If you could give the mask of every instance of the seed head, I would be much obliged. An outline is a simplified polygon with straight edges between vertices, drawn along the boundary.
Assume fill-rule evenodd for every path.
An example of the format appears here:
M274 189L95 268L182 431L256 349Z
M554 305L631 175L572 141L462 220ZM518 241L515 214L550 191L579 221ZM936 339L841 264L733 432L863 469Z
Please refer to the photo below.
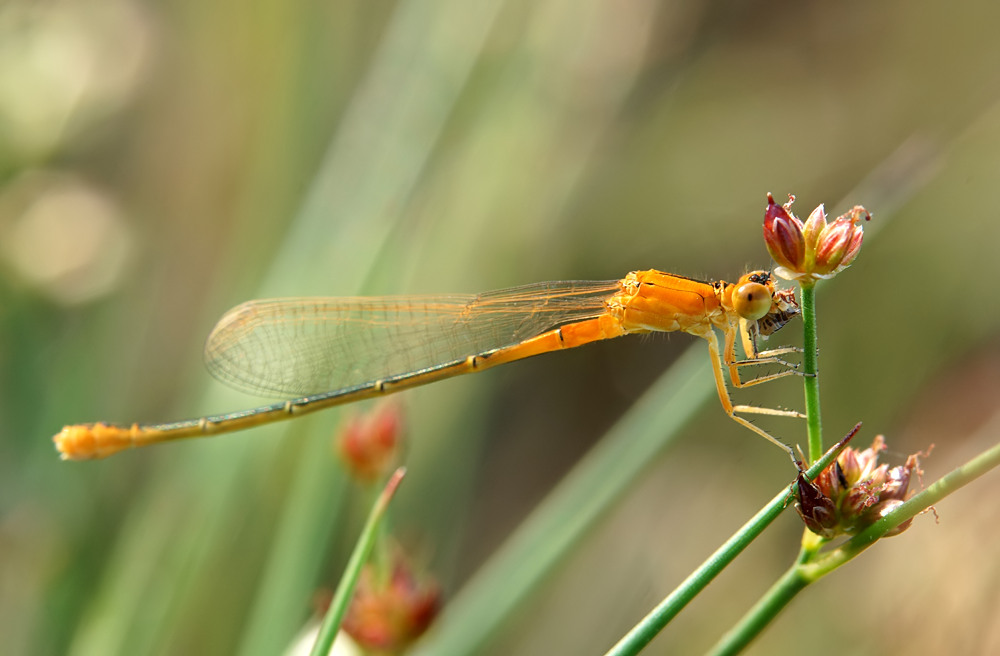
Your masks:
M342 628L362 648L375 652L399 653L426 631L439 610L440 588L428 575L416 572L401 550L397 549L392 552L391 572L388 577L379 577L371 564L365 566L361 573L355 593L344 617Z
M917 453L908 457L904 465L891 468L886 464L878 464L878 454L886 448L884 438L880 435L875 437L869 449L859 450L849 447L811 483L801 473L797 481L797 496L796 509L809 529L824 538L831 539L841 534L852 535L866 528L907 499L909 481L913 472L920 473ZM910 526L910 520L893 529L887 536L897 535Z

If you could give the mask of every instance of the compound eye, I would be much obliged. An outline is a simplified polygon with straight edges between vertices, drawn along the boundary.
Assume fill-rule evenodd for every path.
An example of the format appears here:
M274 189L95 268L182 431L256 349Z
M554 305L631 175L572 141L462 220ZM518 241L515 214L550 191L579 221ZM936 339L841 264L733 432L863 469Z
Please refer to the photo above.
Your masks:
M748 282L739 286L733 294L734 309L741 317L750 321L755 321L763 317L770 311L772 303L771 295L767 287L758 283Z

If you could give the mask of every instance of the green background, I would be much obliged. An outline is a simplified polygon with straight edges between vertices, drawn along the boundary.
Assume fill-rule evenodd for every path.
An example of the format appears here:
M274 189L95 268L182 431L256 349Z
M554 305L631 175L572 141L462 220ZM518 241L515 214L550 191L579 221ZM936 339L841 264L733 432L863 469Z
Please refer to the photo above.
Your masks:
M821 384L827 442L863 420L862 443L884 432L892 463L936 443L924 469L930 481L997 440L1000 391L1000 223L995 195L1000 177L1000 7L991 2L500 2L138 2L86 0L73 3L9 2L0 7L0 628L6 654L279 654L309 618L315 591L333 587L364 515L367 495L344 480L329 447L342 410L241 434L126 453L102 462L60 463L49 439L64 424L91 421L165 421L259 404L212 381L201 365L201 342L223 311L249 297L474 292L543 280L619 278L632 269L654 268L699 278L730 279L770 264L760 234L766 192L797 195L800 217L823 201L833 217L859 202L874 212L857 264L819 290ZM441 582L448 605L533 508L694 339L675 334L617 340L407 392L408 473L392 509L392 526L415 560ZM727 419L709 396L669 449L657 457L478 649L489 654L601 653L793 476L785 455ZM911 528L805 593L754 646L752 653L997 653L1000 636L994 475L953 497ZM795 557L801 525L790 511L653 644L652 653L703 652ZM786 380L738 396L742 402L801 408L798 381ZM446 612L427 642L484 630L480 621L454 622ZM790 442L803 442L803 425L780 419L767 427ZM798 321L771 340L796 344Z

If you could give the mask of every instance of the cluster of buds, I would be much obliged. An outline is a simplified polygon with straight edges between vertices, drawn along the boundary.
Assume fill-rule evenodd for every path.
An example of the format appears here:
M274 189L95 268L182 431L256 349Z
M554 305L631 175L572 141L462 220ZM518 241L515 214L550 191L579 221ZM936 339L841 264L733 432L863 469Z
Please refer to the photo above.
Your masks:
M397 653L404 649L424 633L437 614L440 601L440 589L434 581L425 576L418 575L399 549L394 549L388 575L382 576L371 563L365 566L361 573L354 595L342 622L342 628L358 645L367 651Z
M384 555L363 566L351 600L341 623L341 629L364 654L400 653L425 632L437 614L440 604L440 589L432 577L415 569L400 547L383 530L376 534L376 552ZM339 431L336 440L336 449L341 460L351 475L360 482L373 483L385 477L400 461L404 444L404 417L400 404L391 400L377 404L366 414L349 417ZM391 494L390 490L403 474L397 469L382 495Z
M913 473L920 474L918 454L909 456L904 465L891 468L886 464L878 464L878 454L886 448L883 436L875 436L871 448L858 450L848 446L831 465L822 471L813 484L800 474L798 478L796 509L806 525L811 531L826 539L831 539L839 535L853 535L863 530L903 503L907 497L910 478ZM907 520L887 533L887 537L899 534L908 528L912 520Z
M787 280L794 280L804 284L831 277L850 265L859 253L863 238L862 219L869 220L871 214L860 205L828 224L823 204L815 209L804 223L790 211L795 196L789 195L789 202L779 206L769 192L763 229L766 245L771 256L779 265L775 270L775 274Z
M402 445L403 423L403 416L401 408L398 403L388 401L375 406L371 412L365 415L356 415L349 418L342 427L337 435L336 446L340 458L354 477L364 482L374 482L390 471L397 462Z

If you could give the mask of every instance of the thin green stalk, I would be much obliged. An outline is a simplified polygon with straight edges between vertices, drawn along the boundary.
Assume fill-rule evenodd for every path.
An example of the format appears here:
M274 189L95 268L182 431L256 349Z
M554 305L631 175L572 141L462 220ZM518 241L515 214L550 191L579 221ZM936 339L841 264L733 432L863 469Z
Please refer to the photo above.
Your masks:
M622 656L638 654L666 625L675 616L759 535L782 511L792 499L794 488L788 487L779 493L734 534L715 552L612 648L608 651L606 656ZM806 475L811 481L839 455L859 428L857 427L808 469Z
M803 380L807 429L808 454L809 462L814 462L822 450L822 430L820 407L818 364L818 338L815 296L816 281L807 279L801 283L801 307L803 323ZM825 542L805 527L796 564L811 562Z
M818 365L817 326L815 298L815 282L802 282L801 289L801 308L804 334L803 349L803 363L805 402L807 421L808 454L810 462L814 462L821 454L823 450L821 428Z
M788 570L733 629L722 638L711 653L716 654L733 654L747 646L777 615L791 600L796 594L808 585L850 561L892 530L990 470L1000 466L1000 445L999 443L946 475L890 512L836 549L822 555L812 562L799 561Z
M723 636L709 653L715 656L736 654L742 651L777 615L809 582L804 578L798 567L791 567L758 602L741 622Z
M374 504L352 554L319 630L316 640L309 656L324 656L330 652L344 614L352 596L364 564L367 560L374 546L381 522L390 501L405 473L405 468L400 467L393 473L382 492Z

